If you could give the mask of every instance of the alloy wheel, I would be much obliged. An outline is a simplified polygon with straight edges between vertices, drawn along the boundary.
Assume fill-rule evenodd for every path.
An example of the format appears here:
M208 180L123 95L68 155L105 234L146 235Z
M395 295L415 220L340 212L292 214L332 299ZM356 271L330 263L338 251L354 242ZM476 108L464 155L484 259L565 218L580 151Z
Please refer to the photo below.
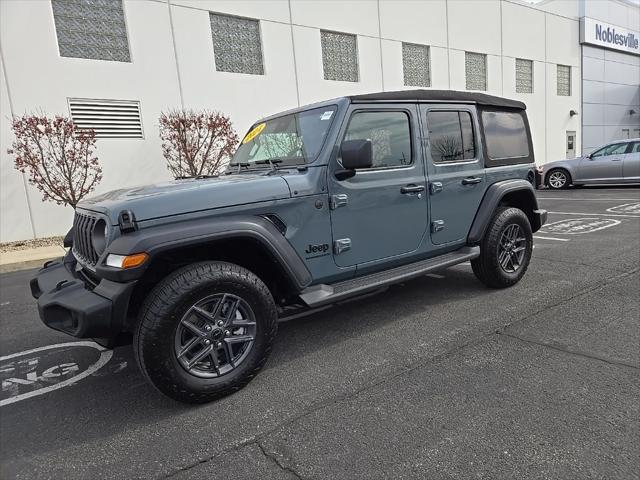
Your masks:
M498 246L498 261L502 269L508 273L514 273L522 266L526 249L526 239L523 234L521 228L518 224L511 224L506 227L501 236Z
M566 174L561 171L556 171L551 173L548 181L550 186L553 188L559 189L564 187L567 181Z
M174 344L176 357L181 366L192 375L204 378L220 377L238 368L247 357L254 344L256 336L256 321L253 311L246 301L235 295L227 293L221 293L206 297L193 305L183 316L176 330Z

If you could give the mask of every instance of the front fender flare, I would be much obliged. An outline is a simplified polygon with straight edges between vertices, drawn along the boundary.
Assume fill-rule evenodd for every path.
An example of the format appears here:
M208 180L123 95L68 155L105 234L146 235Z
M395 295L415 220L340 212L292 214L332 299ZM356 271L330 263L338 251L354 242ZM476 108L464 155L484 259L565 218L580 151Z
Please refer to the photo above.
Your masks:
M311 274L302 260L283 234L268 220L260 216L231 216L212 219L202 218L145 228L120 236L109 245L106 254L101 257L106 258L108 253L123 255L145 252L152 258L174 248L184 248L223 239L238 238L250 238L259 242L269 251L278 262L295 287L302 290L312 282ZM101 264L96 267L96 272L99 276L117 281L127 281L140 278L151 261L147 261L142 266L128 270L122 270Z
M546 211L539 210L534 188L529 182L523 179L511 179L497 182L489 186L480 204L467 238L467 243L471 245L478 244L484 236L487 227L496 209L500 204L506 195L516 192L521 192L522 196L526 199L527 207L525 212L529 218L531 223L532 231L538 231L546 219Z

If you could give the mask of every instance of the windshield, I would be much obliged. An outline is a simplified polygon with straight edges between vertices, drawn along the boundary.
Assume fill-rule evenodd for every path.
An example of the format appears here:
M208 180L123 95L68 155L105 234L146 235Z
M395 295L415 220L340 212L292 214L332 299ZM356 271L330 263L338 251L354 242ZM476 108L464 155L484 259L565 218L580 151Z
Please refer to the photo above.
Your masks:
M317 156L321 149L336 112L336 106L327 106L282 116L259 124L253 125L242 141L231 161L231 166L274 163L283 164L302 164L313 161Z

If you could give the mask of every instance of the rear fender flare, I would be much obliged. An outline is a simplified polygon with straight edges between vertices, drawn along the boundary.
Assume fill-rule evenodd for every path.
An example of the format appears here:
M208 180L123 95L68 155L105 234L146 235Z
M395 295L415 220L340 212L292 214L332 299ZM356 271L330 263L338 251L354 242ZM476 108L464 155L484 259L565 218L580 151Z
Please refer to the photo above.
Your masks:
M523 179L511 179L497 182L489 186L481 202L469 232L467 239L468 244L473 245L478 244L483 238L488 225L496 210L506 196L516 192L520 192L521 197L526 204L517 206L526 213L531 223L532 231L534 232L540 229L541 225L539 220L537 200L533 186L527 181Z

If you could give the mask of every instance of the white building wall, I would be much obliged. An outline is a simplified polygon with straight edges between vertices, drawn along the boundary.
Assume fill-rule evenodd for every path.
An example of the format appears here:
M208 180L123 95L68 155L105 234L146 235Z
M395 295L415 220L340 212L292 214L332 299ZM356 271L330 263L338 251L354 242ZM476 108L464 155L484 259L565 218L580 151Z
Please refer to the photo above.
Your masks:
M123 0L132 60L131 64L59 57L51 5L48 0L1 0L0 5L0 40L8 83L2 78L2 113L0 162L2 175L0 242L22 239L33 235L22 176L12 169L12 160L5 152L11 137L8 124L10 94L15 114L41 110L49 114L68 114L67 98L138 100L141 105L144 139L98 139L97 149L105 175L98 191L169 179L158 138L158 115L164 110L181 107L218 109L230 115L241 136L256 118L295 106L342 95L403 88L402 42L430 45L432 88L465 90L465 51L487 54L487 93L519 99L527 103L537 161L541 163L562 158L565 153L565 130L576 130L580 144L580 121L568 113L580 108L580 54L577 16L547 12L516 0L363 0L345 1L323 0L170 0ZM216 71L209 18L209 11L260 19L265 75L245 75ZM358 34L359 83L323 80L320 29ZM30 185L27 189L36 237L65 233L71 223L72 209L41 202L41 195ZM534 60L534 93L515 94L515 58ZM572 66L573 90L571 97L556 96L556 63ZM578 11L577 0L568 0Z

